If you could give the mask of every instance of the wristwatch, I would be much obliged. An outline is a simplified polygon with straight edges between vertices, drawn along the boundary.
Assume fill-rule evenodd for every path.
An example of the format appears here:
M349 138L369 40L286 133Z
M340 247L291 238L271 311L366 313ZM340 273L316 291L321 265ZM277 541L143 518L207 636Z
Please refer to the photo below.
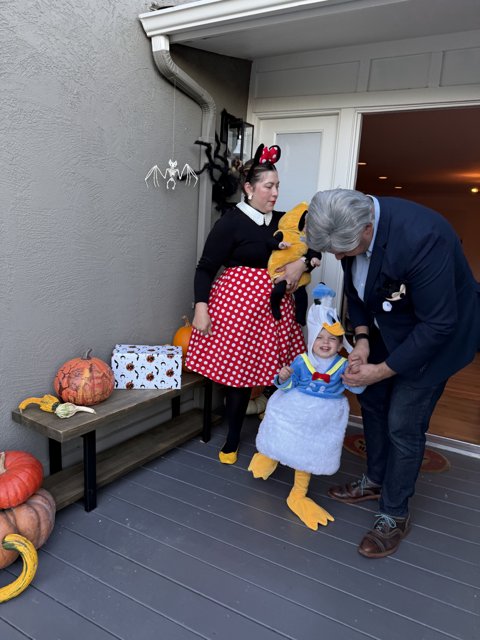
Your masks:
M369 343L369 334L365 333L359 333L354 335L354 339L355 345L359 339L366 339Z

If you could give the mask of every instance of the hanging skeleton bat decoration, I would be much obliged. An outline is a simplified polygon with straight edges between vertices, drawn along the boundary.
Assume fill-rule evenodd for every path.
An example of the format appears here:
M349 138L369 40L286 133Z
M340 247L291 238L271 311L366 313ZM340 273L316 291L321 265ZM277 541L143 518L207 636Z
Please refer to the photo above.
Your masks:
M195 172L190 165L185 164L181 172L178 169L176 160L169 159L168 164L164 172L156 165L153 166L147 174L145 178L145 182L148 189L148 181L151 176L154 187L160 187L160 175L162 179L167 181L166 184L167 189L171 188L174 190L178 181L185 181L187 187L191 185L192 180L195 180L194 188L199 180Z

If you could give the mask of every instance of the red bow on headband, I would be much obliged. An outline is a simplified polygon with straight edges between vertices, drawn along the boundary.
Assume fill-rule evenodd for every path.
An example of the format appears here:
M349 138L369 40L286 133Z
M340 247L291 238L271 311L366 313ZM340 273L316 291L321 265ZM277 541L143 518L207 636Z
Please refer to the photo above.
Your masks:
M330 381L330 375L328 374L323 374L316 372L315 371L312 375L312 380L322 380L326 382L328 384Z
M268 162L274 164L279 160L281 152L279 146L274 145L269 148L265 146L263 150L259 159L259 164L264 164Z

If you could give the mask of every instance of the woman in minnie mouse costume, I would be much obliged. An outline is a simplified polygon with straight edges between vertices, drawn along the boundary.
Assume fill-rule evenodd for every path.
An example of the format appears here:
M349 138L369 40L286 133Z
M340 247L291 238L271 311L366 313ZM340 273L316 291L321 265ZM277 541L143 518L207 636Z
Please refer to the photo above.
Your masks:
M267 270L267 265L272 249L279 244L273 237L283 212L274 211L278 193L279 179L275 165L282 153L278 146L266 147L261 144L248 168L243 186L244 200L228 211L216 222L208 237L195 274L195 309L192 334L187 355L186 367L226 387L226 416L228 424L228 436L218 456L223 464L236 463L241 431L252 388L259 385L271 385L276 372L305 350L301 328L295 320L295 309L292 295L302 274L309 269L308 260L299 259L286 266L284 278L287 282L287 294L282 303L280 320L274 320L270 305L272 282ZM215 280L218 271L223 265L226 269ZM321 257L319 253L312 252L312 257Z

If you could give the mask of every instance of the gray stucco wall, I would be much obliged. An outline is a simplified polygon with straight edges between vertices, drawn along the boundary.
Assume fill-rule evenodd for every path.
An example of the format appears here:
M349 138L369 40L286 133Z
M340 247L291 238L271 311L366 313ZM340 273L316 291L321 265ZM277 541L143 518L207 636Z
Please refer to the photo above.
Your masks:
M84 0L80 3L45 0L22 6L0 0L0 40L2 44L0 110L0 257L1 263L0 294L2 302L0 356L1 385L0 446L4 449L26 449L47 463L47 440L11 421L10 412L23 398L51 393L54 374L63 362L93 347L94 355L108 361L115 342L169 343L183 313L191 314L193 272L196 261L197 190L178 183L176 190L146 188L144 177L154 163L164 168L171 157L198 168L202 158L195 141L200 134L201 110L191 99L178 92L159 74L152 59L150 45L136 16L148 10L150 3L133 0Z

